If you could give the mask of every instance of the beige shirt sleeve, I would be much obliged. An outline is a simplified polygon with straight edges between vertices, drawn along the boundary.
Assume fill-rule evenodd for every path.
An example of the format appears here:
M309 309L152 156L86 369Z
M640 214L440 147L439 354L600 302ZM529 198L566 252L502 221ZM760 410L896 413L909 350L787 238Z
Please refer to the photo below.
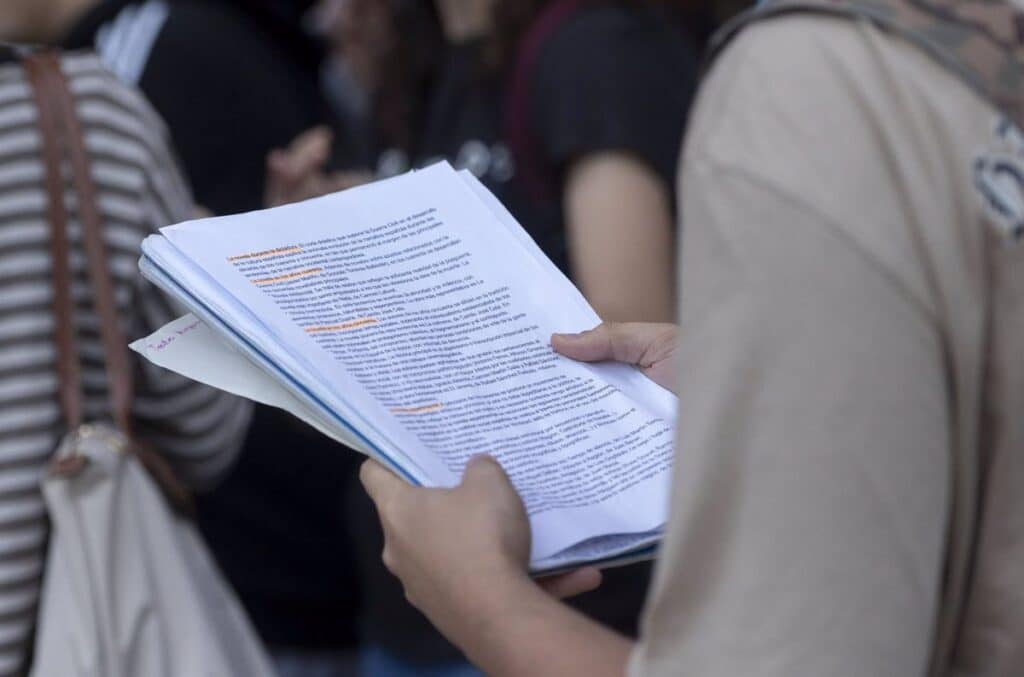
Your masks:
M832 675L924 675L928 662L941 581L948 512L952 436L946 355L934 280L915 252L914 229L923 218L931 230L953 232L947 207L926 201L935 167L915 156L916 133L928 137L926 99L901 101L902 76L924 88L947 85L944 73L904 46L863 25L833 19L800 17L762 24L745 32L720 60L700 96L684 164L681 304L680 413L671 519L631 669L633 675L755 676ZM955 109L960 91L944 91L946 109ZM906 69L922 69L933 81L910 79Z

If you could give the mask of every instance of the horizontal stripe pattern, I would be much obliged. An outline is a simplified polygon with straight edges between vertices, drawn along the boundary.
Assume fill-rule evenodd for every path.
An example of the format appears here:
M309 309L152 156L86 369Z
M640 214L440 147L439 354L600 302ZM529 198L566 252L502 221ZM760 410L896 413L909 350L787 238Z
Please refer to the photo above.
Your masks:
M46 512L39 487L43 469L58 444L61 432L52 305L53 293L43 166L39 156L41 144L31 92L19 67L0 67L0 676L21 674L37 609L47 534ZM64 66L82 120L86 146L91 157L117 305L126 337L145 335L181 314L181 310L139 277L137 265L142 239L159 227L191 216L190 194L175 167L162 123L137 93L119 83L92 55L65 56ZM137 363L134 412L138 432L164 453L185 480L201 488L227 469L237 452L249 418L247 404L149 364ZM103 350L83 253L75 192L68 176L64 197L70 211L69 238L71 246L72 296L85 395L83 406L87 420L110 419Z

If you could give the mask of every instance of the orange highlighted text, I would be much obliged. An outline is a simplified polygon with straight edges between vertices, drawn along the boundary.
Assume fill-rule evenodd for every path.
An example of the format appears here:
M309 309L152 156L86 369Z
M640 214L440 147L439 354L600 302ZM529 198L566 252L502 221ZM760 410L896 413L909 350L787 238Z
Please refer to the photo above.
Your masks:
M443 403L438 402L433 404L417 407L401 407L389 409L392 414L423 414L432 413L440 410L444 407Z
M233 262L247 260L254 260L265 259L285 255L302 252L303 248L299 246L285 247L233 256L228 258L228 262Z
M306 327L305 332L311 334L320 333L348 331L378 324L377 318L363 318L339 324L320 326Z
M315 275L322 272L322 268L314 268L298 271L278 276L254 280L254 284L259 285L265 285L291 281Z

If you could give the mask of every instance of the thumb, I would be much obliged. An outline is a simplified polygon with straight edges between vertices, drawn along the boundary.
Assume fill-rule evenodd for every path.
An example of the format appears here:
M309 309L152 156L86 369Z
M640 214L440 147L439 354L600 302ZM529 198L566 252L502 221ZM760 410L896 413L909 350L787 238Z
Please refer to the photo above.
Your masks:
M551 343L553 350L572 359L585 362L614 361L635 364L639 362L648 346L647 325L636 323L625 324L605 322L593 329L577 334L556 334L552 336Z
M393 473L375 460L368 459L360 466L359 478L370 498L379 506L384 503L392 496L403 489L404 482Z
M497 460L487 454L475 455L467 462L462 479L462 486L492 486L496 483L510 484L507 474Z

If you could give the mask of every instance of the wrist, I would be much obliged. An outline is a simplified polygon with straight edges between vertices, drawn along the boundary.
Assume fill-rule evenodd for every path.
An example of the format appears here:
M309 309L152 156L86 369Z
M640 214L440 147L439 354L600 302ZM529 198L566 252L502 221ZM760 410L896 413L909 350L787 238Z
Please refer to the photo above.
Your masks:
M528 575L526 571L512 566L500 566L486 573L478 571L468 578L461 592L462 602L451 620L451 626L446 633L452 641L470 655L476 653L494 638L504 636L509 627L520 621L520 616L528 612L528 606L524 604L536 594L545 595Z
M488 623L505 615L538 588L524 568L519 568L510 563L498 565L487 575L478 577L476 589L471 591L476 601L475 607L478 611L478 623Z
M449 638L461 649L472 663L488 674L517 675L613 675L620 677L624 673L631 645L627 639L593 622L549 595L521 569L490 580L495 584L487 591L481 592L472 608L474 613L459 618L459 633L449 634Z

